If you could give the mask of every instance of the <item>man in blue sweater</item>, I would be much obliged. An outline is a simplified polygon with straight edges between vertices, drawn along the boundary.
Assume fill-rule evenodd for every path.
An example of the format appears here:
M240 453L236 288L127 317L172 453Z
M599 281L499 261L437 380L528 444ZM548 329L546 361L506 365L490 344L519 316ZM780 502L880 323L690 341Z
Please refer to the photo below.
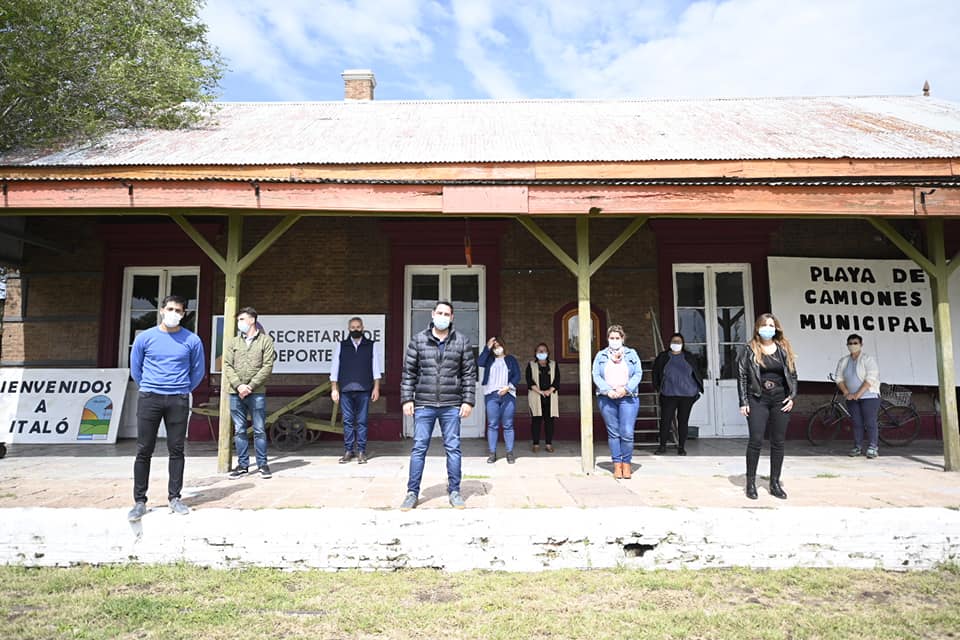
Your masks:
M162 320L160 324L137 335L130 356L131 375L139 387L137 414L138 433L137 452L134 468L134 493L135 505L128 515L128 521L138 522L146 512L147 493L151 461L161 421L166 425L169 460L168 496L170 511L182 515L189 513L189 508L181 502L184 466L184 449L190 405L189 394L200 384L205 372L205 357L202 343L195 334L179 325L185 314L186 301L182 297L173 295L164 298L160 309Z

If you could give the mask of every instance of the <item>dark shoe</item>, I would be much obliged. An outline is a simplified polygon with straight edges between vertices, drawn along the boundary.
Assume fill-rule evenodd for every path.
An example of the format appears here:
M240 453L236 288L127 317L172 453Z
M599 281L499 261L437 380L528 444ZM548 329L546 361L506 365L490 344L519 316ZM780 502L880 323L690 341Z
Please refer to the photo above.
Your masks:
M532 451L533 453L537 453L538 452L540 447L539 444L535 443L532 446Z
M365 452L360 452L357 457L358 461L358 464L366 464L368 460L367 456L366 456Z
M555 450L552 444L546 444L545 447L546 452L550 453L554 453Z
M748 476L746 479L745 493L747 498L754 500L758 500L758 494L756 486L756 480L755 476Z
M410 491L406 494L405 498L400 507L400 511L408 511L413 509L417 507L418 501L418 496L414 492Z
M237 467L230 472L228 477L231 479L237 479L244 476L248 475L249 471L248 472L248 467Z
M855 446L846 454L850 457L858 457L862 455L862 451L860 447Z
M269 479L273 476L267 464L265 464L257 469L259 469L260 477L264 479Z
M491 464L495 463L496 459L497 459L496 454L497 453L490 453L487 459L487 464Z
M775 497L781 499L787 499L787 495L780 484L779 479L771 478L769 490L770 494Z
M512 451L506 453L506 459L508 464L515 464L516 459Z
M679 456L686 456L687 454L685 448L680 447L679 449L678 447L677 454Z
M659 445L655 451L654 452L655 455L662 455L666 453L667 449L665 445Z
M169 501L169 507L171 512L175 514L181 515L185 515L189 514L190 510L181 500L180 498L175 498Z
M342 457L338 459L339 464L343 464L348 463L354 458L353 452L345 452Z
M128 522L138 522L145 514L147 511L145 502L136 502L134 507L129 511L128 516Z

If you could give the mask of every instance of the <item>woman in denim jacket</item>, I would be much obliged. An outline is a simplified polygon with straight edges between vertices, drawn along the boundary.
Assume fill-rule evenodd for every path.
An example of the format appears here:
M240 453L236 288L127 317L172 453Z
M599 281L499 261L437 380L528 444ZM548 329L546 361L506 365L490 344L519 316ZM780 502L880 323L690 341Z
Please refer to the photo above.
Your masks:
M614 478L630 479L632 474L632 459L635 425L639 404L637 394L642 375L642 368L639 354L631 348L624 346L625 333L621 325L611 325L607 332L608 346L597 353L593 363L593 380L596 386L600 412L605 422L614 470Z

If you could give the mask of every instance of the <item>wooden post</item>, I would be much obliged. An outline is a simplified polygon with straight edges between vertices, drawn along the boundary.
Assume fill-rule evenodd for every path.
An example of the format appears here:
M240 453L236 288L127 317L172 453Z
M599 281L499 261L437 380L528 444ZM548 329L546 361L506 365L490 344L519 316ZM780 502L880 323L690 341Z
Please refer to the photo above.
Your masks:
M591 270L589 244L589 220L585 215L576 219L577 249L577 274L578 318L578 346L581 446L581 458L582 470L588 474L594 473L595 459L593 441L593 402L594 396L592 382L592 340L593 330L591 321L590 278Z
M227 252L224 267L225 284L224 303L224 316L222 342L225 348L229 341L235 337L235 318L237 313L240 272L239 263L242 238L242 216L238 213L229 214ZM229 471L231 462L231 444L232 432L229 385L221 373L218 427L219 431L218 444L218 473L225 473Z
M960 472L960 428L958 424L956 393L956 381L949 293L949 281L952 270L946 258L944 235L944 223L942 218L932 218L927 221L927 243L936 273L932 275L931 287L933 295L933 304L941 421L944 445L945 471Z

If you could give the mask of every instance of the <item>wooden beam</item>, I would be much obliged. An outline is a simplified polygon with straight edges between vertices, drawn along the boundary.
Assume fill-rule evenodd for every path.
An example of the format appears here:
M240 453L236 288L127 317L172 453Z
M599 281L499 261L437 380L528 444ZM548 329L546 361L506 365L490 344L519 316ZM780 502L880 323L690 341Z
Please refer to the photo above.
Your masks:
M184 216L178 213L171 213L170 218L175 221L202 251L209 257L220 270L226 272L227 268L224 258L200 232L188 222Z
M242 244L242 217L238 214L233 214L229 217L228 228L227 253L223 270L225 279L224 314L222 341L224 348L235 337L235 318L237 314L240 271L238 266ZM230 407L230 386L221 372L218 426L219 430L218 445L218 473L226 473L230 470L231 460L231 442L233 434Z
M939 396L944 449L945 471L960 472L960 424L957 411L956 381L949 290L949 270L945 255L944 225L942 219L930 219L927 224L927 242L936 271L931 280L934 310L934 321L939 387Z
M591 269L589 250L589 217L579 217L576 222L577 256L578 338L579 395L580 405L581 451L581 462L583 473L593 474L595 466L595 455L593 443L593 405L594 397L592 377L592 341L593 331L591 319L590 279Z
M936 276L936 267L920 250L915 247L900 234L889 222L871 217L865 219L877 229L905 254L932 276Z
M260 240L238 263L238 270L241 274L247 270L254 262L288 230L302 217L297 214L292 214L287 216Z
M595 259L590 263L590 274L591 276L605 264L609 258L627 242L647 221L648 217L639 217L634 219L626 229Z
M574 260L547 234L531 219L523 216L514 218L524 227L549 251L569 270L576 276L579 268L578 262Z

